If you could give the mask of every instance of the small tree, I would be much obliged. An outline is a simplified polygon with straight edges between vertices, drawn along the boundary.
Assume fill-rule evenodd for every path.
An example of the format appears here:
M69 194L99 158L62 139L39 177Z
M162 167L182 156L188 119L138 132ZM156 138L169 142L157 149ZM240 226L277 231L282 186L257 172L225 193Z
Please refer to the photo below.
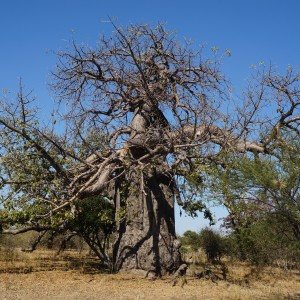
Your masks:
M108 199L100 199L96 196L87 199L78 201L77 204L77 214L69 222L67 226L70 230L77 233L77 235L81 236L95 254L99 257L102 262L112 268L112 248L110 245L110 240L115 230L114 209L113 204L108 201Z
M226 220L227 226L235 230L235 238L240 247L239 251L242 258L248 258L256 262L270 262L284 253L287 253L286 249L293 249L295 244L299 244L300 240L300 197L299 190L300 167L299 163L300 153L300 145L296 134L291 132L287 132L273 144L274 149L271 155L265 156L245 157L238 160L234 159L229 163L231 168L222 173L221 177L220 186L224 193L225 202L230 214Z
M181 244L182 242L183 249L187 251L191 250L192 251L196 251L200 248L201 244L199 236L199 234L193 231L187 230L189 231L184 232L183 236L181 237L180 238Z
M225 252L223 240L220 234L219 234L213 230L208 228L206 228L201 230L199 234L199 238L201 242L201 246L204 250L206 254L207 258L208 261L212 263L219 261L224 254Z

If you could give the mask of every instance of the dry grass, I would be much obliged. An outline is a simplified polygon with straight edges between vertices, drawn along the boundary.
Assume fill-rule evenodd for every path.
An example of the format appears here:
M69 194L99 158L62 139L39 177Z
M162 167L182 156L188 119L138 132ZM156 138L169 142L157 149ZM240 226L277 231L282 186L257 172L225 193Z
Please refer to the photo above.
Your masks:
M72 251L66 251L59 255L56 255L56 251L50 250L40 250L29 253L16 249L0 249L0 273L25 273L45 271L52 271L56 270L63 271L78 270L83 273L88 272L100 272L96 258L88 255L87 251L82 252Z
M94 258L87 256L87 253L80 253L68 251L57 257L54 251L44 251L40 250L33 253L25 253L15 250L1 250L0 255L0 299L65 299L123 299L171 299L175 300L184 299L252 299L300 299L300 280L299 271L292 271L286 272L277 268L270 268L258 269L245 264L237 263L228 263L229 272L228 281L219 280L216 284L209 280L201 280L187 277L189 283L182 288L178 286L172 287L170 278L152 281L128 274L103 274L96 267ZM221 270L213 269L217 273Z

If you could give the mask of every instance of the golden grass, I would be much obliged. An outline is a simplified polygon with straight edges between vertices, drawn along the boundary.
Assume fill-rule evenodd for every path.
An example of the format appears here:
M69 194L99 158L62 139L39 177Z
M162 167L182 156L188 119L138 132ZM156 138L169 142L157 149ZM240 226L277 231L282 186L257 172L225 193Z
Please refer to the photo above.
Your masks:
M99 272L98 265L96 258L88 255L87 251L80 252L68 250L59 255L57 255L55 250L40 250L32 252L23 252L19 249L11 248L13 249L0 249L0 273L26 273L44 271L50 271L57 270L66 271L75 270L83 272Z
M15 250L8 251L0 250L0 299L65 299L123 299L170 299L174 300L185 299L227 299L240 300L270 299L274 300L293 299L300 299L300 281L299 270L286 271L276 268L267 267L259 269L244 263L227 263L229 271L228 280L221 280L214 284L211 280L197 279L187 276L188 282L183 288L179 286L172 287L171 278L169 277L153 281L130 274L105 274L96 269L94 257L89 257L86 252L79 253L72 251L68 251L57 257L54 251L42 250L31 253L26 253ZM214 272L219 274L220 270L215 267Z

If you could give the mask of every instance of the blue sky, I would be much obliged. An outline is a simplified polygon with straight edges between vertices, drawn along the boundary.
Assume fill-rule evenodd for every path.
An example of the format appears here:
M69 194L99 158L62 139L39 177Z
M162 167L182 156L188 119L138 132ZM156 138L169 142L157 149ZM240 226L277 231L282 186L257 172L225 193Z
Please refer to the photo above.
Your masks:
M9 90L13 93L17 92L20 75L27 89L33 89L41 107L47 110L52 106L53 100L47 85L49 74L57 61L53 52L65 48L73 35L77 41L94 45L99 34L109 34L112 30L111 26L105 21L110 17L118 17L117 24L126 26L130 23L147 23L154 24L159 21L167 23L167 27L171 30L176 29L180 37L187 37L192 39L196 45L206 43L210 47L217 46L223 51L230 48L232 56L224 61L223 71L232 81L233 86L240 88L249 74L251 64L256 64L260 61L271 62L283 69L290 64L298 69L300 60L300 20L299 16L300 8L300 0L187 0L183 1L159 0L146 1L126 0L103 1L99 0L53 0L49 1L33 0L0 0L0 91ZM188 217L177 218L177 232L181 233L188 229L197 230L207 224L200 218L192 220ZM216 212L218 218L222 213L219 208Z

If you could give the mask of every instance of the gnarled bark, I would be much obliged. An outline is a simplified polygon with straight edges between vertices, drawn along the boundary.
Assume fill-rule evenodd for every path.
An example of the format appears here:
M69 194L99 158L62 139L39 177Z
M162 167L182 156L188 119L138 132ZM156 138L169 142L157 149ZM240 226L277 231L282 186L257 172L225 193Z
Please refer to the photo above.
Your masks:
M140 269L146 271L148 275L150 271L158 277L167 273L171 273L179 267L181 259L179 251L180 243L176 238L175 231L174 208L174 193L170 187L169 178L153 171L145 181L142 188L141 184L141 174L135 173L131 174L131 182L128 193L125 200L126 210L126 217L120 224L118 230L118 236L114 248L114 267L115 271L123 270Z

